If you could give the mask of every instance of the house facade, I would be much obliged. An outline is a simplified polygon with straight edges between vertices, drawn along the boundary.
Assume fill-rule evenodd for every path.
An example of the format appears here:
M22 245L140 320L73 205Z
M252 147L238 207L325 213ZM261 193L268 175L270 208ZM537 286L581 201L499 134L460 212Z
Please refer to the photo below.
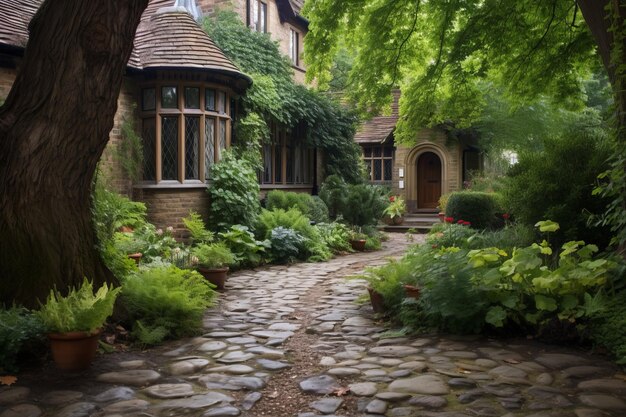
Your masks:
M149 220L159 227L173 226L176 237L184 237L185 230L181 220L192 210L202 213L208 213L209 201L206 189L210 184L210 167L220 160L221 153L232 144L234 122L237 118L239 98L251 84L251 80L222 52L200 27L197 18L212 11L220 2L185 0L151 0L139 24L118 101L118 107L108 145L103 155L100 168L110 188L147 204ZM298 129L289 130L276 126L273 130L274 142L264 149L265 172L259 174L263 188L286 188L303 191L311 191L316 181L316 152L301 145ZM44 0L3 0L0 4L0 101L6 97L15 79L28 38L28 24ZM289 57L291 28L299 30L293 37L298 46L293 46L295 77L303 77L304 71L300 66L299 55L305 27L289 2L289 9L272 2L250 2L242 2L236 10L248 22L255 22L255 28L272 30ZM143 151L143 166L140 178L132 179L123 167L119 155L122 143L126 140L122 130L130 123L141 138Z
M476 139L473 135L454 131L447 126L441 126L433 128L424 128L415 133L415 140L412 146L399 145L394 142L394 131L399 118L398 109L399 91L395 91L390 115L375 117L361 124L355 136L355 142L361 146L363 160L367 168L370 182L390 187L396 195L400 195L405 199L409 213L437 212L438 200L443 194L462 189L464 181L468 180L471 172L482 169L482 156L476 145Z

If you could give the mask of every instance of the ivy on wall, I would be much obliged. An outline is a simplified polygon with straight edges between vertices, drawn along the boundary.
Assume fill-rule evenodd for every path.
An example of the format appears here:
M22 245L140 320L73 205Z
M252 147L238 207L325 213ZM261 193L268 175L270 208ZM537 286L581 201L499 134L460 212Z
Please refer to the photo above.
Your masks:
M223 10L217 12L214 17L205 18L204 29L225 54L253 79L253 85L243 99L243 118L239 125L246 126L248 118L255 119L254 128L256 135L245 134L247 141L246 145L255 138L263 140L268 138L269 129L258 129L258 115L267 125L273 121L290 129L300 125L305 126L307 144L321 149L325 152L326 173L339 175L349 182L357 182L361 181L360 156L359 147L353 141L357 119L355 115L327 97L304 86L295 83L292 78L293 72L288 58L281 54L277 43L271 40L269 35L252 31L241 22L239 16L233 12Z

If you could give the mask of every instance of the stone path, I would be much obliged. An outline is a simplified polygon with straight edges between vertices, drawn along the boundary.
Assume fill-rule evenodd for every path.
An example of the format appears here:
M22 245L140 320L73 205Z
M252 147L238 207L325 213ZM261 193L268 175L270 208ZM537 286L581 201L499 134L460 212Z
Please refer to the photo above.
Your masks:
M118 353L100 356L89 371L78 374L60 374L49 363L40 372L21 374L15 386L0 388L0 417L73 417L260 416L286 416L309 417L322 416L399 417L408 416L441 417L498 416L515 417L626 417L626 376L615 366L601 359L577 352L526 341L508 341L436 336L380 338L386 327L376 320L367 304L353 302L365 293L363 282L343 279L369 265L385 263L385 257L401 254L406 244L402 235L395 235L381 252L345 256L322 264L302 264L239 272L230 278L219 307L208 312L204 322L206 334L145 352Z

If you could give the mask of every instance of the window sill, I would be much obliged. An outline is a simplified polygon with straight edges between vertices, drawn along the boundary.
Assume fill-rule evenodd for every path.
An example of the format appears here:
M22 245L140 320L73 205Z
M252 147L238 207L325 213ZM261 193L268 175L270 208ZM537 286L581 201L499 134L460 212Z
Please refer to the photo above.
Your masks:
M302 73L306 73L306 69L304 67L297 65L291 64L292 68L297 71Z
M204 183L200 181L191 181L183 183L176 181L162 181L159 183L155 183L147 182L135 184L134 183L133 188L138 189L203 189L208 187L209 183Z
M310 184L260 184L260 188L261 190L276 189L311 189L313 188L313 184L309 183Z

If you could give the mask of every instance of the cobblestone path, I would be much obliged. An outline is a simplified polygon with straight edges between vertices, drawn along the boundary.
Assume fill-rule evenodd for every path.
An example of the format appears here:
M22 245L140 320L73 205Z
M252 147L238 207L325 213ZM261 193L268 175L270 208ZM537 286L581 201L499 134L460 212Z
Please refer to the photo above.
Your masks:
M21 374L15 386L0 388L0 417L79 417L252 416L299 417L331 416L394 417L412 416L439 417L503 416L510 417L626 417L626 376L615 365L584 353L524 340L511 341L439 336L381 338L380 334L388 329L376 321L368 304L354 303L366 293L363 282L344 278L360 271L366 266L384 263L387 257L401 254L406 246L404 236L393 235L383 251L345 256L326 263L271 267L232 274L218 306L207 313L204 323L206 333L200 337L176 342L144 352L118 353L100 356L89 371L77 374L61 374L50 363L36 373Z

